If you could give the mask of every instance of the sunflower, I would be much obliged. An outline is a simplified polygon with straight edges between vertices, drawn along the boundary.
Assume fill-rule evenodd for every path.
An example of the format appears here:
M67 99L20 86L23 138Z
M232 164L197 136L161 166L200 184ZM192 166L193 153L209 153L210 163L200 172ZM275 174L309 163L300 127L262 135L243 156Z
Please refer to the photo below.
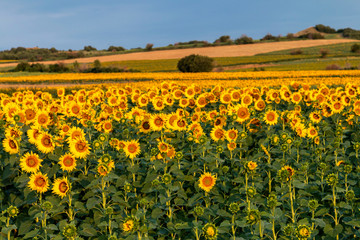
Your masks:
M73 155L74 157L84 159L82 158L86 158L90 153L90 149L91 149L88 143L84 137L79 137L74 140L69 142L70 151Z
M296 92L297 93L293 93L291 96L291 101L296 104L299 104L300 103L302 99L302 95L300 93Z
M164 153L168 151L168 144L166 144L166 143L162 141L158 143L158 148L160 152Z
M105 120L102 124L102 128L106 134L107 133L108 133L112 131L113 130L112 121L110 120Z
M210 135L211 139L215 141L223 140L225 137L225 133L224 129L221 128L223 127L214 127L211 132Z
M224 104L228 104L231 103L232 99L230 94L227 92L226 92L220 95L220 102Z
M310 120L315 123L319 123L320 122L322 118L320 113L318 112L311 112L309 115Z
M84 130L78 127L72 127L71 129L67 131L67 134L69 138L68 137L68 142L74 141L77 138L85 138L85 135Z
M234 142L229 142L227 145L227 147L229 151L234 151L232 150L236 149L236 143Z
M251 172L256 170L256 169L258 165L257 163L252 161L248 161L245 166L246 169Z
M35 120L35 124L39 126L41 126L45 128L50 124L50 117L48 112L46 111L39 111L36 115Z
M233 128L234 129L231 129L227 131L226 132L225 134L226 138L229 142L236 141L236 140L238 136L238 130Z
M100 176L106 176L110 171L110 170L107 165L103 163L99 163L97 167L97 171Z
M166 123L166 116L163 114L157 114L150 117L150 121L149 121L151 129L154 131L161 131L165 125Z
M65 197L70 189L70 184L67 178L68 177L63 177L65 178L59 178L55 179L52 190L53 193L61 197L61 198Z
M254 103L255 110L256 109L258 111L262 111L265 107L266 105L264 100L260 99L258 100Z
M19 144L15 138L11 137L6 137L2 142L3 146L5 151L11 154L15 154L19 152Z
M177 119L175 123L174 129L180 131L186 130L187 123L186 122L184 119L180 118L181 119Z
M336 101L334 102L330 105L331 109L334 113L339 113L344 109L344 105L339 101Z
M74 156L72 154L68 153L59 158L59 162L58 162L60 165L62 170L65 171L71 172L72 171L76 168L76 160Z
M42 152L46 154L49 153L53 152L55 148L55 145L53 139L51 135L47 133L41 133L36 142L36 145L38 149Z
M31 151L29 154L29 152L24 155L20 160L20 166L22 171L30 173L35 173L40 170L39 169L41 165L42 159L39 158L39 156Z
M138 155L139 155L141 151L139 142L137 141L139 140L132 140L125 143L125 147L123 149L127 157L131 158L129 159L133 159Z
M279 115L275 112L277 111L269 110L265 113L264 120L265 122L270 125L273 125L277 124Z
M36 173L35 173L30 176L30 180L28 183L29 188L40 193L43 193L47 191L49 187L49 182L48 178L46 174L44 175L40 172Z
M36 112L35 110L31 108L27 108L24 112L25 114L25 118L26 124L30 124L30 123L34 122L36 116Z
M250 117L250 113L248 108L240 105L240 106L237 107L236 110L237 119L235 120L238 121L240 123L241 123L249 119Z
M199 184L198 186L205 191L208 192L215 186L216 180L217 178L210 173L208 172L206 172L202 174L199 180Z
M137 226L137 222L135 218L135 217L130 216L126 218L125 219L122 224L122 228L124 231L125 232L130 232L135 231L135 230Z
M315 127L312 126L307 129L307 134L309 138L315 138L318 134L318 132Z
M208 101L207 100L205 96L206 95L201 94L196 100L195 102L197 107L198 107L202 108L206 106Z

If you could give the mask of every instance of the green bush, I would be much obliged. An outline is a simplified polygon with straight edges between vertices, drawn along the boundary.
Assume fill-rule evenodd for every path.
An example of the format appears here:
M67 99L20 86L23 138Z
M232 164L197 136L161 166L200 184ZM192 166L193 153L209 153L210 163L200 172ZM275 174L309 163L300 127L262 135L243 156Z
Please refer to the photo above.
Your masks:
M241 37L236 39L235 42L235 44L251 44L253 43L253 39L252 38L247 36L248 35L242 35Z
M360 51L360 45L359 44L355 44L351 46L351 52L355 53L359 53Z
M327 33L336 33L336 30L335 29L330 27L331 26L326 26L322 24L319 24L315 26L315 29L320 32Z
M213 59L207 56L203 56L193 54L180 59L177 65L179 71L184 72L208 72L212 71L213 67Z

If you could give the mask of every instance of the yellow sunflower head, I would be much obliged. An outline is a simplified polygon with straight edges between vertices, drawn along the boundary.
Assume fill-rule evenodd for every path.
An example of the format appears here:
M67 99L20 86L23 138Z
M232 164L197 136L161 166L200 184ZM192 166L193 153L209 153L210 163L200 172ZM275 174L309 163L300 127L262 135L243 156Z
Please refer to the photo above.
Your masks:
M40 159L38 155L36 153L30 152L31 153L27 152L20 160L20 166L23 172L24 171L30 173L34 173L38 172L41 165L42 159Z
M76 168L76 160L74 156L72 154L68 153L60 157L59 162L60 165L62 170L65 171L71 172L72 171Z
M202 174L199 180L199 184L198 186L205 191L208 192L215 186L216 180L217 178L210 173L208 172L206 172Z
M70 184L67 178L68 177L63 177L65 178L59 178L55 179L52 190L53 193L61 197L61 198L65 197L70 189Z
M49 180L46 174L45 175L40 172L36 173L35 173L30 176L30 180L28 183L28 185L30 189L38 192L39 193L43 193L47 191L49 187Z

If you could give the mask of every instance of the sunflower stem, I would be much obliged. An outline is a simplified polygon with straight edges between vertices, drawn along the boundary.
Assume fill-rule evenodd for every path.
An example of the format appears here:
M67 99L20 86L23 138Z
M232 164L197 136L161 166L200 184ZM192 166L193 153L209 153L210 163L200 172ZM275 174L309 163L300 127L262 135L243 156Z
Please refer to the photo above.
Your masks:
M293 193L292 189L291 180L289 180L289 193L291 208L292 220L291 218L293 224L294 222L295 224L295 213L293 203Z

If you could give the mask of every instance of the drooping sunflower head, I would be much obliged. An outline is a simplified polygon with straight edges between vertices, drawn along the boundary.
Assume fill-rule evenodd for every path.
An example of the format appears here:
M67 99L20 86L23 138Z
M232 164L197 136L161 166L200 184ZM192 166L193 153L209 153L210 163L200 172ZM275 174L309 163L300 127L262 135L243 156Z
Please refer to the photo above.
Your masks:
M15 154L19 152L19 144L17 140L15 138L11 137L6 137L2 142L3 146L5 151L11 154Z
M36 153L28 152L20 159L20 166L23 172L24 171L30 173L34 173L38 172L41 165L42 159L40 159L38 155Z
M305 240L309 238L311 234L311 228L309 226L305 225L299 225L296 229L296 236L297 236L299 240Z
M61 198L65 197L70 189L70 184L67 178L68 177L63 177L65 178L59 178L55 179L52 190L53 193L61 197Z

